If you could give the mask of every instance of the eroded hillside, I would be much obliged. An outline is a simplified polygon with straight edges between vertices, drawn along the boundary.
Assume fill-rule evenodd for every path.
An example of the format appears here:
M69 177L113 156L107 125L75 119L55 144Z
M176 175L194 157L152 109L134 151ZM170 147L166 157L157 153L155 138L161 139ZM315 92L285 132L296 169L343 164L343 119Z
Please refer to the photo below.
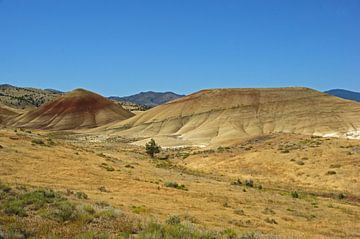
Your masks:
M8 125L17 127L43 129L59 130L74 129L91 128L103 125L111 122L124 120L134 115L131 112L126 110L119 105L95 93L81 89L78 89L61 96L55 100L36 109L27 112L9 121Z
M305 88L276 88L272 89L224 89L204 90L157 107L140 114L128 120L107 127L110 133L137 138L156 137L163 145L172 146L196 145L202 146L230 144L245 138L279 132L286 133L295 133L307 135L334 136L339 137L358 138L360 130L360 103L341 99L313 90ZM140 140L140 144L145 143Z

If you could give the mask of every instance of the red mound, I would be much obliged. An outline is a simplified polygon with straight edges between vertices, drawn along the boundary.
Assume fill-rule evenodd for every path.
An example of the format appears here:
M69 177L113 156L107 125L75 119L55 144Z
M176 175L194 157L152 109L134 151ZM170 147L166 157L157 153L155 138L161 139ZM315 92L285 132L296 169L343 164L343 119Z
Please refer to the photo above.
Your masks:
M126 110L119 105L95 93L81 89L77 89L58 98L54 101L44 105L34 110L28 112L14 119L11 124L14 126L19 127L44 129L59 130L89 128L100 126L115 121L123 120L131 117L134 114Z

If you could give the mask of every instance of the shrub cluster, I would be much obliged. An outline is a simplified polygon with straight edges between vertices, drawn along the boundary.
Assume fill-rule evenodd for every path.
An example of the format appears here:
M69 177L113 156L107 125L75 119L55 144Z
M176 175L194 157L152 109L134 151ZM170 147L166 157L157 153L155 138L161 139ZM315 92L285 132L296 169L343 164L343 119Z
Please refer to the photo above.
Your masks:
M165 182L164 186L167 187L169 187L181 190L186 190L186 191L188 190L185 185L181 184L179 184L176 182Z

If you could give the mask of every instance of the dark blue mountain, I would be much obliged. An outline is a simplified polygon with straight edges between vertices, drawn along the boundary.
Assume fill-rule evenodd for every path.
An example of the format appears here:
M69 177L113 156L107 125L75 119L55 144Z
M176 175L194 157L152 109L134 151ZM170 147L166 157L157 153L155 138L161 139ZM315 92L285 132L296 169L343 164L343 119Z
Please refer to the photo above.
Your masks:
M355 92L341 89L331 89L333 90L326 91L324 92L330 95L332 95L341 98L356 101L360 102L360 94L359 92Z

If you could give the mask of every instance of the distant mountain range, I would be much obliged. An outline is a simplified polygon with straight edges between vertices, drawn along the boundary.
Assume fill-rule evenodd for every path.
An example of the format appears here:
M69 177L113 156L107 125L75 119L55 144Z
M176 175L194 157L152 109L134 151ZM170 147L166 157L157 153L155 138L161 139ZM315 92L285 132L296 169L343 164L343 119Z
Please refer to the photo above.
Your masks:
M19 87L7 84L0 84L0 102L11 107L23 109L30 107L38 107L55 99L65 93L55 89L41 89L26 87ZM160 92L149 91L123 97L117 96L110 96L109 99L118 103L127 109L134 111L143 111L149 108L157 106L179 98L184 97L184 95L177 94L173 92ZM341 89L334 89L323 92L330 95L349 100L360 102L360 93Z
M359 92L355 92L347 90L339 89L333 89L331 90L325 91L325 93L341 98L351 100L360 102L360 94Z
M31 107L38 107L49 102L54 100L60 96L66 93L55 89L41 89L26 87L19 87L8 84L0 84L0 102L8 106L15 108L23 109ZM107 98L116 102L121 105L125 108L132 111L143 111L155 106L159 105L178 98L184 95L179 95L172 92L156 92L151 91L147 92L141 92L141 93L125 97L113 96Z
M185 95L181 95L171 92L157 92L150 91L146 92L141 92L141 93L125 97L120 97L112 96L114 97L109 97L109 99L130 102L134 103L151 107L163 104L170 101L177 99L184 96Z

